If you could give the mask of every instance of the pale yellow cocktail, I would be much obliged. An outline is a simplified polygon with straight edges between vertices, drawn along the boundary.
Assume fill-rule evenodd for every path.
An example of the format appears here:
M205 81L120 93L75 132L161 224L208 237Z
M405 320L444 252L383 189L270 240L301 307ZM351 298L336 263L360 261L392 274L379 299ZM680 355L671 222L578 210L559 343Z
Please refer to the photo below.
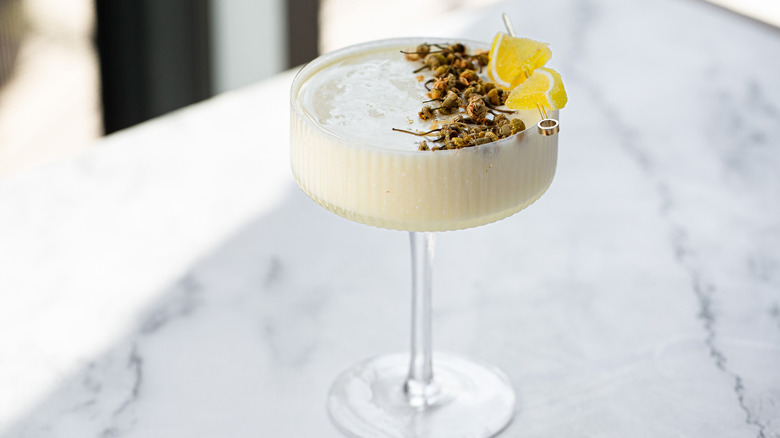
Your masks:
M398 52L416 45L423 40L403 39L377 42L341 50L321 57L306 66L297 76L292 87L291 132L291 157L293 172L299 185L310 197L329 210L353 221L384 228L411 231L439 231L461 229L486 224L514 214L538 199L549 186L555 173L557 158L557 136L542 136L534 125L542 118L536 111L519 112L511 117L521 117L530 128L515 136L488 144L455 150L419 151L416 138L391 129L428 130L431 124L416 117L427 90L412 72L415 67Z

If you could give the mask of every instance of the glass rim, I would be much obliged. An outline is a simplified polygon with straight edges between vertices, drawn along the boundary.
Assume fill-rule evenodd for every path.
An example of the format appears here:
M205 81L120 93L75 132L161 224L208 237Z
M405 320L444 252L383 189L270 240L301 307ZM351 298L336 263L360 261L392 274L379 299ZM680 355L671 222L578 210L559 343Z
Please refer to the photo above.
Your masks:
M292 111L311 128L329 137L352 147L366 148L398 154L420 155L427 154L482 152L508 146L518 147L518 143L522 143L527 135L538 135L536 123L530 126L526 126L525 130L509 137L481 145L470 146L458 149L444 149L433 151L422 151L415 149L406 150L379 145L368 146L363 142L336 133L327 129L312 119L311 115L302 108L301 101L298 97L303 84L314 74L332 64L353 54L364 53L396 46L401 47L414 47L419 44L424 43L442 44L459 42L470 48L478 48L489 50L489 43L460 38L422 37L414 37L393 38L374 40L343 47L319 56L301 67L295 75L290 88L290 106ZM548 118L558 119L558 110L553 110L548 113Z

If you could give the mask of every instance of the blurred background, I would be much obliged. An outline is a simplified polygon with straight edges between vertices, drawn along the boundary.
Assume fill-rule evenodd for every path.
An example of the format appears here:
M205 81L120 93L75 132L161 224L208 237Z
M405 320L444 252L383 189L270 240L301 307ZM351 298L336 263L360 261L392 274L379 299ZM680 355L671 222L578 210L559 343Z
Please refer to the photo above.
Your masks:
M499 0L395 0L391 2L378 0L0 0L0 178L85 150L100 137L220 93L239 88L303 63L322 53L357 42L410 34L410 29L420 29L451 12L461 12L495 3ZM708 0L718 7L725 7L772 26L780 26L780 2L776 0Z

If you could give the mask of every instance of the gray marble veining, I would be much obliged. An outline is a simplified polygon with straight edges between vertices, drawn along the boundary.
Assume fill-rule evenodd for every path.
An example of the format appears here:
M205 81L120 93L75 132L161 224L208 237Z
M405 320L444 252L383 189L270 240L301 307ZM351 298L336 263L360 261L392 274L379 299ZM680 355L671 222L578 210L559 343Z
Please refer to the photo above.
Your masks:
M484 8L455 36L488 41L500 26L500 11L509 12L519 32L553 43L553 65L563 73L570 101L563 113L559 170L550 190L530 209L497 224L439 235L434 283L434 348L480 357L507 370L519 395L516 418L501 437L780 437L780 80L780 32L695 1L556 0L545 3L543 21L523 2L505 2ZM338 437L324 410L325 393L338 371L367 356L407 350L409 267L407 235L358 225L321 210L295 187L288 170L286 119L267 116L267 101L287 104L288 74L107 138L93 153L0 183L0 438L53 437ZM272 134L260 120L276 120Z

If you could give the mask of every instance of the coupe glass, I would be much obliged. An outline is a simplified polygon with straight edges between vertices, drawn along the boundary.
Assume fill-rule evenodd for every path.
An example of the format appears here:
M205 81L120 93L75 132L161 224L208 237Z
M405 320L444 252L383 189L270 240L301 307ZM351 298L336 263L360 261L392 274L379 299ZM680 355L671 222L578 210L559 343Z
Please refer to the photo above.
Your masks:
M436 232L461 229L487 224L518 212L538 199L550 185L556 169L558 132L557 111L545 117L535 111L524 115L523 119L530 128L511 137L483 145L454 150L418 151L411 136L409 150L386 147L381 136L373 140L336 131L322 124L309 102L325 93L312 89L314 78L367 53L389 53L399 57L398 50L412 48L423 42L445 44L459 41L411 38L376 41L346 48L321 56L304 67L294 79L291 92L291 164L297 183L306 194L326 209L359 223L409 232L411 242L412 276L412 307L411 352L404 354L392 354L368 359L343 372L332 385L327 404L332 421L344 433L353 437L481 438L496 435L510 423L515 410L515 394L507 376L500 370L479 360L431 352L431 274ZM484 43L460 41L470 50L485 47ZM414 81L413 66L410 62L408 77L398 79ZM387 135L406 135L391 132L387 125ZM376 117L367 111L363 118Z

